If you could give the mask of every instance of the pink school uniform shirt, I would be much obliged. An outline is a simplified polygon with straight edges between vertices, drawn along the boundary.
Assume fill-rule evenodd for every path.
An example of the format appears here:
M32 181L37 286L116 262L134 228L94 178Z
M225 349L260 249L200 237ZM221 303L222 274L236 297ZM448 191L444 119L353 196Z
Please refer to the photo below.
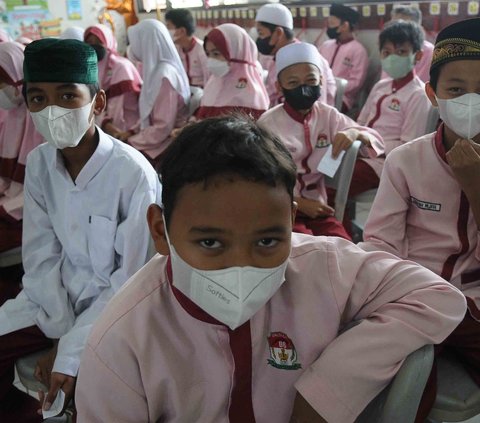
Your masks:
M366 76L368 68L368 55L364 46L354 38L346 42L339 42L336 40L327 40L319 47L319 51L329 64L335 77L345 78L348 82L344 96L344 103L349 109L355 104L356 95L362 86Z
M233 331L208 315L177 290L171 276L168 257L156 255L110 303L94 328L84 352L76 389L77 422L146 422L289 423L297 390L328 422L351 423L374 396L388 384L407 355L425 344L441 342L464 317L466 300L456 289L428 270L382 252L366 253L352 243L339 238L314 237L294 234L285 281L267 304L242 326ZM338 336L339 331L353 320L360 323Z
M382 136L385 147L385 155L389 154L393 149L405 143L425 135L427 118L432 107L425 93L424 83L412 72L400 80L393 80L390 76L377 82L370 93L363 107L357 120L359 124L373 128ZM375 171L379 178L383 167L384 157L372 159L364 159Z
M441 276L458 288L479 308L480 304L480 234L466 198L446 161L445 151L442 141L443 127L435 133L430 134L397 148L387 157L375 200L365 227L363 248L370 251L378 249L390 252L400 257L417 262ZM480 321L480 314L471 307L472 316Z
M317 171L317 167L337 133L350 128L355 128L367 132L371 141L372 149L362 146L360 150L362 155L368 157L375 157L383 152L383 142L381 136L373 129L361 126L334 108L317 101L308 115L305 116L296 111L287 103L279 105L268 111L259 119L259 123L278 137L288 149L297 167L297 182L294 191L294 195L327 203L327 197L323 174Z
M208 79L207 58L203 46L203 42L196 37L193 37L190 47L185 52L180 46L176 45L177 50L188 77L190 86L204 87Z

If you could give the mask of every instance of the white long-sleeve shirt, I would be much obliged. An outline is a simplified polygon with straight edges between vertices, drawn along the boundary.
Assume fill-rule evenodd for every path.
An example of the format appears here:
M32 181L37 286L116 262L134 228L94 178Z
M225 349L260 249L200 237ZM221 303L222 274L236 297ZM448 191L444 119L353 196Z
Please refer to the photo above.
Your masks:
M94 153L73 182L65 167L60 152L46 143L32 151L28 158L25 182L24 229L23 234L23 261L25 272L22 291L15 299L7 301L0 309L0 335L36 324L47 337L60 339L53 371L75 376L78 370L81 353L92 325L109 300L120 288L149 258L149 234L145 216L148 205L159 200L161 190L157 175L143 155L127 145L107 135L98 128L99 143Z

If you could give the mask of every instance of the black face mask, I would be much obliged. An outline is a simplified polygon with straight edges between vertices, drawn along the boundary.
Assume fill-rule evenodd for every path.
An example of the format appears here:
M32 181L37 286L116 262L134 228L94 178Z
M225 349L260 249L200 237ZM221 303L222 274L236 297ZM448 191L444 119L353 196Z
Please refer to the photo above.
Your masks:
M298 110L307 110L311 108L315 102L319 99L320 95L320 85L311 86L309 85L301 85L293 89L287 89L283 88L283 93L285 100L293 109Z
M97 57L98 62L101 62L99 61L103 60L106 55L107 51L106 50L102 45L98 44L94 44L90 46L95 50Z
M326 30L327 36L331 39L336 39L338 38L340 34L337 31L339 27L338 26L336 27L331 27L327 28L327 32Z
M260 53L264 55L270 55L273 50L275 46L269 44L270 40L271 40L271 36L263 38L257 38L256 42L257 48Z

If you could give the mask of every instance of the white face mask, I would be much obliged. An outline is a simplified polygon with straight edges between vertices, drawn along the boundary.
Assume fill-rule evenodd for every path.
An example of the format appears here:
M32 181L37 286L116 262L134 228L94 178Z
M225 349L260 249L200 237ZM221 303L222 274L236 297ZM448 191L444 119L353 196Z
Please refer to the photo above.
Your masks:
M171 37L174 42L176 41L176 37L175 35L176 29L170 29L172 30L168 30Z
M469 93L453 99L444 99L436 98L438 103L440 117L447 126L454 132L461 137L467 139L471 139L480 133L480 95L475 93Z
M221 77L225 76L229 72L230 68L229 63L225 61L217 60L219 59L208 58L207 61L207 68L209 72L216 76Z
M23 100L21 95L19 91L14 86L8 85L0 90L0 108L8 110L12 109L16 107L21 104Z
M234 267L217 270L200 270L192 267L179 256L170 242L166 233L169 246L173 277L173 285L198 306L210 315L233 330L240 326L248 320L267 303L284 282L288 259L276 268Z
M381 65L383 70L390 76L394 79L399 79L404 77L414 68L415 64L415 52L410 55L406 56L400 56L396 54L391 54L387 57L381 60Z
M31 112L32 119L37 130L45 139L49 143L57 149L61 149L69 147L76 147L92 124L93 116L90 120L90 115L95 98L90 103L77 109L69 109L54 105L46 107L39 112Z

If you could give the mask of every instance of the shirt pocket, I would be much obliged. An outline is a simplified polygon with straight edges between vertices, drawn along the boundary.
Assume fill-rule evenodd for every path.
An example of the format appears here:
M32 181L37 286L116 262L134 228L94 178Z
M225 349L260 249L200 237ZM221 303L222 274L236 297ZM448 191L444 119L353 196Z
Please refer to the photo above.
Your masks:
M92 215L89 220L88 247L89 255L95 275L101 279L108 281L113 270L115 262L115 248L114 246L117 227L117 222L102 216L96 216Z

